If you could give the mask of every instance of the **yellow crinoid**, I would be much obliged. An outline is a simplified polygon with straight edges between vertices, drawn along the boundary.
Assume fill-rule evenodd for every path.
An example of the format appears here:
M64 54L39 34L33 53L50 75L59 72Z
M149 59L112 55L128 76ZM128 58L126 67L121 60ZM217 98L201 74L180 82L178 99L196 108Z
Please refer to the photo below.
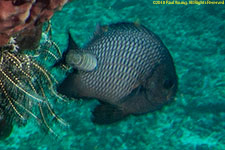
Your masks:
M54 79L50 73L38 63L34 60L32 56L18 52L18 48L15 43L11 42L8 46L0 48L0 107L2 116L0 117L5 117L7 122L10 124L16 123L20 125L25 124L27 119L31 116L35 118L44 128L51 132L55 134L53 130L49 124L49 116L51 116L64 125L67 125L64 120L57 116L54 112L49 98L54 98L63 100L55 91L54 86L55 82Z

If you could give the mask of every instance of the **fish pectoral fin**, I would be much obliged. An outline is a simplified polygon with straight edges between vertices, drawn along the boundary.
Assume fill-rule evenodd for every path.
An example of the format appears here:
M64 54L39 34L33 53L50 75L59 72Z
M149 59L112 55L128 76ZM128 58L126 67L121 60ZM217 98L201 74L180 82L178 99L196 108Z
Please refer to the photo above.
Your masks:
M96 107L92 113L93 114L92 118L92 122L96 124L110 124L121 120L129 114L126 113L122 111L124 110L119 109L117 106L106 103L102 103L97 106Z

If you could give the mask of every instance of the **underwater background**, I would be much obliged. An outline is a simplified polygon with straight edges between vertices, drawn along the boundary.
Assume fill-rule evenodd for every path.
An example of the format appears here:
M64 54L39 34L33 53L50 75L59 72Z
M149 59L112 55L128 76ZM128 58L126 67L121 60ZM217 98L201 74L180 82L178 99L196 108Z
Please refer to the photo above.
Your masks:
M59 137L43 132L39 127L35 120L29 119L27 125L23 127L14 126L12 133L8 138L0 142L0 150L10 149L33 150L39 149L42 150L65 150L69 149L80 150L105 150L109 149L116 150L148 150L152 149L157 150L178 150L182 149L187 150L221 150L225 149L225 64L225 5L154 5L153 1L145 0L123 0L119 1L113 0L109 1L103 0L74 0L65 5L63 9L55 14L51 20L53 33L52 38L58 45L63 52L67 48L68 30L72 33L73 39L81 46L88 42L92 36L97 24L109 24L123 21L138 22L144 25L159 36L170 52L173 57L179 79L179 86L176 101L155 112L140 116L131 116L120 122L114 124L101 126L93 124L90 119L92 111L99 102L95 100L69 100L69 103L61 103L54 106L55 111L70 124L70 127L56 127L55 129ZM60 82L66 77L65 71L59 69L52 69L51 72ZM50 62L46 62L46 66L54 65Z

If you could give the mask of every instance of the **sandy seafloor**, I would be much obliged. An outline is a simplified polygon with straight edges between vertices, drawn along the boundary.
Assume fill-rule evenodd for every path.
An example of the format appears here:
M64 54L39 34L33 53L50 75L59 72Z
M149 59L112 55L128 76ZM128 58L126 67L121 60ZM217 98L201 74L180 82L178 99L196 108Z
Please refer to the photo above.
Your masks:
M70 124L70 128L59 127L55 126L55 131L59 134L59 138L54 137L53 135L42 132L35 121L30 119L25 127L19 127L15 126L10 137L0 142L0 150L10 149L31 150L67 150L71 149L78 150L182 150L225 150L225 64L225 5L153 5L151 0L122 0L118 2L115 0L74 0L66 5L61 11L56 13L52 19L53 40L57 42L61 50L65 50L67 45L67 31L70 30L75 41L80 45L87 43L95 29L96 23L106 24L124 21L139 22L158 34L173 56L179 80L179 89L177 94L176 101L160 110L155 112L140 116L131 116L123 121L111 125L103 126L94 125L90 120L91 116L91 112L98 102L95 100L82 101L76 102L71 100L69 104L61 103L54 105L56 112ZM63 79L66 75L60 72L53 72L59 80Z

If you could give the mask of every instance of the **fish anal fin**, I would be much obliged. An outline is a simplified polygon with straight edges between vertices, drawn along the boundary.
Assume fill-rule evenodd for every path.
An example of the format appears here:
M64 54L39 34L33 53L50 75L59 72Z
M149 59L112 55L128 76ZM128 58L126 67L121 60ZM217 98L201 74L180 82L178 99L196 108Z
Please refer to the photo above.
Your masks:
M120 109L116 106L106 103L102 103L97 106L96 107L92 113L93 114L92 121L93 123L98 124L110 124L121 120L128 115L129 114L127 114Z

